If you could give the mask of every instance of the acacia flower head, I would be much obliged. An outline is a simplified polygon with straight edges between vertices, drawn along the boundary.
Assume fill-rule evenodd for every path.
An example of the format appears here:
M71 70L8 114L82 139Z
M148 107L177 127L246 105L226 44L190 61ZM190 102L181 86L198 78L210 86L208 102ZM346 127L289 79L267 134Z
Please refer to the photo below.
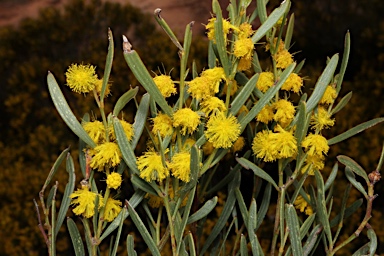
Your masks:
M195 112L189 108L183 108L176 111L173 116L173 127L177 128L178 126L180 129L180 131L183 136L187 133L192 134L197 128L197 127L200 123L200 116Z
M176 90L175 85L170 76L164 75L161 75L154 77L153 80L160 91L164 98L170 97L171 95L176 93Z
M294 93L299 93L301 88L303 85L303 80L300 76L295 73L291 73L281 88L282 90L291 91L296 92Z
M178 152L180 153L176 153L172 158L172 161L170 162L168 166L171 171L173 176L185 182L189 182L190 180L190 153L184 152Z
M225 103L220 99L216 97L210 97L201 102L201 110L208 116L215 110L221 111L225 111L226 109Z
M266 104L257 115L256 118L257 121L267 124L268 123L274 119L274 116L273 107L267 104Z
M210 117L206 125L207 129L205 132L205 135L208 141L212 143L215 148L230 148L232 145L238 138L240 134L240 125L236 117L231 115L227 117L225 116L224 112L215 111L215 114Z
M122 202L114 199L112 198L108 198L106 204L104 214L104 219L105 221L110 222L114 220L122 210Z
M322 97L319 102L321 104L332 104L336 98L337 97L337 93L335 88L331 85L328 85Z
M167 177L169 176L169 171L167 167L163 165L161 157L159 154L153 151L146 151L143 156L138 157L136 163L138 168L140 172L140 177L148 182L155 180L159 182L163 180Z
M253 141L252 145L252 149L256 157L260 158L267 162L271 162L277 159L278 155L278 148L275 142L278 135L268 130L263 130L259 132L258 132L254 138Z
M214 94L213 90L211 90L210 86L207 86L211 83L210 82L209 78L199 76L188 82L188 91L192 96L194 98L198 100L204 99L204 98L213 96Z
M273 105L274 111L275 109L274 120L277 122L282 126L285 127L293 120L295 112L295 108L292 103L292 102L289 101L284 99L281 99L276 102Z
M96 90L99 95L101 94L103 79L101 78L102 79L98 79L98 80L95 87ZM106 90L105 89L105 94L106 96L110 94L110 89L111 83L107 83Z
M67 84L74 92L79 93L87 93L93 90L95 87L98 81L98 79L95 71L95 67L91 65L76 64L72 64L68 69L66 73L65 72Z
M78 189L69 196L72 200L71 201L71 205L77 205L73 210L73 212L77 215L82 215L86 218L88 218L92 217L95 213L95 204L97 195L99 197L98 202L98 209L100 209L103 205L103 200L102 196L96 193L89 191L89 188L86 186L82 187L84 188Z
M105 128L102 122L101 122L97 120L94 121L81 123L84 129L88 134L91 138L96 144L101 143L104 141L105 141Z
M316 173L313 171L317 170L321 171L324 167L324 163L325 159L324 155L307 155L306 159L305 160L305 165L302 167L301 172L301 173L305 174L304 173L308 172L308 175L313 175Z
M224 85L222 91L222 93L226 95L228 92L228 87L230 84L230 96L232 96L236 93L239 88L239 87L236 80L234 79L230 80L228 80Z
M302 142L302 146L305 150L305 151L308 155L309 156L320 156L323 154L327 154L328 150L329 150L329 146L326 138L319 134L309 134Z
M150 207L155 208L159 208L162 204L163 206L163 199L161 197L147 193L144 197L148 199L148 203Z
M242 150L245 144L245 140L244 137L240 136L234 143L232 146L231 151L233 152L237 152Z
M235 41L234 48L234 56L238 58L245 57L250 58L252 57L254 45L251 38L239 38L239 39Z
M277 125L275 128L275 132L277 133L277 136L273 137L275 138L275 143L278 147L278 151L277 156L278 159L294 157L297 153L298 151L297 142L295 136L293 135L293 131L288 131L284 130L281 126Z
M158 132L162 138L166 137L167 136L172 135L173 131L172 120L169 116L165 114L159 113L156 117L152 118L153 123L152 132L152 133L156 135Z
M279 68L284 69L288 67L288 66L294 62L292 55L290 54L288 50L283 50L277 53L273 56L275 61L276 61L276 67Z
M95 154L92 158L90 165L93 169L103 170L105 166L109 167L113 167L117 166L120 162L122 156L119 148L117 144L113 142L107 142L97 146L94 148Z
M326 129L333 126L335 123L335 119L332 119L330 113L323 107L318 107L316 112L311 116L310 124L312 125L312 128L319 131L323 129Z
M242 58L240 58L237 68L238 71L245 71L251 68L252 62L252 58L248 58L244 57Z
M313 210L312 208L304 198L300 195L299 194L294 203L295 208L299 210L301 211L299 212L305 212L305 214L309 216L313 214ZM310 195L307 194L308 199L310 199Z
M218 93L219 91L220 82L224 80L225 81L226 80L226 76L223 68L221 67L216 67L208 69L207 69L203 71L201 75L202 77L206 77L208 79L209 83L210 90L214 92L214 93Z
M256 87L262 92L266 92L268 89L274 85L274 76L272 72L261 72L258 79L256 83Z
M207 25L205 27L207 31L207 35L209 39L209 40L213 40L214 44L216 42L215 35L215 31L214 24L216 20L216 18L214 17L210 19ZM223 29L223 33L225 36L225 41L226 39L226 35L229 34L230 30L231 29L235 28L228 20L224 19L222 19Z
M252 25L246 22L245 22L241 24L240 25L238 29L238 37L241 38L247 38L251 36L254 32L252 29Z
M112 172L112 173L107 175L106 183L108 188L116 189L121 186L122 180L121 174L120 174L116 172Z
M124 120L120 120L120 122L123 128L125 134L129 142L130 141L131 141L133 137L134 133L133 127L132 124L129 123ZM114 126L111 126L109 129L109 136L112 140L116 140L116 136L114 128Z

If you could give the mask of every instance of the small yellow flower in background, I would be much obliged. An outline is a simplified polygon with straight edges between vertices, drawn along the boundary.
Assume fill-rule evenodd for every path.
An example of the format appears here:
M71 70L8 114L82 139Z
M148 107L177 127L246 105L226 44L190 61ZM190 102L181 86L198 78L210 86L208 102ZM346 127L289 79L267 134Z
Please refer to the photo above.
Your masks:
M323 107L318 107L317 112L312 115L311 117L310 124L311 124L313 129L318 130L326 129L332 127L335 123L335 119L332 119L330 113Z
M283 40L280 39L277 51L275 52L278 53L279 53L286 50L285 48L285 44ZM276 36L273 41L273 50L275 47L278 39ZM270 43L265 46L265 50L268 51L271 49Z
M335 88L333 86L329 85L328 85L324 93L324 94L321 99L320 98L319 104L332 104L336 98L337 97L337 93Z
M119 148L117 144L113 142L107 142L97 146L94 148L95 154L92 158L90 165L93 169L97 169L101 171L105 166L109 167L113 167L117 166L120 162L122 156Z
M231 149L232 153L233 151L234 153L242 150L245 144L245 140L244 137L240 136L235 142L232 147Z
M278 136L271 131L263 130L259 132L258 132L253 140L252 147L252 149L256 157L260 158L267 162L271 162L277 159L278 155L278 150L277 145L273 142L275 142L275 137Z
M95 213L95 205L96 197L99 196L98 205L98 209L100 209L103 205L103 200L102 196L90 191L89 192L89 188L85 186L84 188L78 189L69 196L72 200L70 205L77 205L73 210L73 212L77 215L82 215L86 218L88 218L92 217Z
M228 86L229 83L231 83L230 92L230 96L232 96L236 93L238 89L238 85L236 81L237 80L232 80L228 81L224 84L222 92L225 96L227 94Z
M276 141L275 143L278 147L278 153L277 159L285 158L295 157L298 151L297 142L295 136L294 136L292 131L288 131L284 130L281 126L277 125L275 128L275 132L279 135L274 137Z
M151 151L147 151L149 152L145 152L142 156L138 157L136 162L138 168L140 172L140 177L148 182L155 180L159 181L159 182L163 180L167 177L169 176L169 172L168 168L163 166L162 160L160 155L155 152Z
M158 132L162 138L166 137L167 136L172 135L173 131L172 120L169 116L165 114L159 113L156 117L152 118L153 124L152 133L156 135L157 135Z
M305 151L308 155L309 156L322 156L323 152L326 155L329 149L329 147L326 137L325 139L322 135L316 134L309 134L302 142L302 146L305 150Z
M276 67L279 68L284 69L288 67L288 66L294 62L292 55L287 51L289 50L283 50L283 51L276 53L273 57L276 62Z
M148 199L148 203L150 207L155 208L159 208L162 204L163 206L163 199L161 197L157 196L147 193L144 197Z
M221 67L215 67L213 68L204 70L201 75L203 77L204 77L208 78L210 90L214 92L214 93L218 93L219 91L220 82L224 80L225 82L226 78L225 73L223 68Z
M254 45L251 38L239 38L239 39L235 41L234 48L234 53L235 57L239 58L243 57L252 58L253 53Z
M208 30L207 35L210 41L212 39L215 44L215 34L214 23L216 20L215 16L214 18L209 19L209 23L205 26L206 30ZM226 35L229 34L230 30L235 28L228 20L222 19L223 28L223 32L225 40L226 40Z
M168 164L169 168L171 171L173 176L185 182L189 182L190 180L190 153L184 152L179 152L181 153L176 153L172 158L172 162Z
M291 73L284 84L282 85L281 89L284 90L288 91L292 91L296 93L299 93L301 88L303 85L303 80L300 76L295 73Z
M95 143L98 144L103 142L104 140L105 142L105 128L102 122L101 122L97 120L90 122L86 122L82 123L82 125L84 129Z
M208 141L212 143L215 148L227 148L231 147L233 143L237 140L240 134L240 125L236 117L232 116L226 117L223 112L217 112L211 116L206 125L207 129L205 132L205 135Z
M74 92L79 93L87 93L93 90L98 82L98 80L97 76L95 72L95 67L91 65L76 64L72 64L68 69L66 73L65 72L67 84Z
M274 119L274 116L273 107L267 104L266 104L257 115L256 118L257 121L267 124L268 123Z
M123 128L125 134L129 142L130 141L131 141L133 137L134 133L133 127L132 124L129 123L123 120L120 120L120 122ZM112 140L116 140L116 134L115 136L114 126L111 126L109 129L109 136Z
M107 178L106 183L108 188L116 189L119 188L122 182L122 179L121 174L117 173L118 172L114 172L108 175L107 174Z
M252 59L250 58L240 58L237 68L238 71L245 71L251 68L252 63Z
M182 150L185 151L189 151L196 142L194 139L190 138L189 138L183 143Z
M214 110L225 111L226 109L226 107L224 102L220 99L216 97L211 97L206 99L199 105L201 105L201 109L208 117Z
M252 25L248 23L244 22L246 23L243 23L239 26L238 31L238 37L241 38L247 38L251 36L254 32L252 29Z
M295 208L300 210L300 212L305 212L305 214L309 216L313 214L313 210L312 208L304 198L300 195L299 194L294 203ZM307 196L310 200L310 195L307 194Z
M160 91L164 98L170 97L171 95L176 93L176 90L175 85L170 76L164 75L161 75L154 77L153 80Z
M314 175L314 170L322 170L324 167L324 163L325 159L324 155L312 155L314 156L309 155L308 154L305 160L305 165L302 167L301 172L302 174L306 173L308 168L310 168L308 171L308 175Z
M256 87L262 92L266 92L269 88L273 86L275 81L274 80L274 76L272 72L261 72L258 79L256 83Z
M107 201L105 208L104 215L104 220L108 222L110 222L114 220L122 210L122 202L119 201L112 198L108 198Z
M215 149L212 143L208 141L203 145L202 149L203 147L203 151L204 155L208 155L207 156L211 154L214 150Z
M95 87L96 90L99 95L101 94L103 79L98 79L98 80ZM105 89L105 94L106 96L110 94L110 89L111 83L107 83L106 90Z
M274 120L277 122L282 126L285 127L293 120L295 112L295 108L292 103L292 102L289 101L284 99L281 99L276 102L273 105L274 111L275 109Z
M183 136L187 133L192 134L197 128L200 123L200 116L195 112L189 108L184 108L176 111L173 116L173 127L178 128L176 127L180 127L180 131Z
M188 83L189 89L188 87L188 91L192 96L192 97L198 100L204 99L204 98L213 96L215 94L214 93L208 85L210 82L208 78L206 77L196 77Z

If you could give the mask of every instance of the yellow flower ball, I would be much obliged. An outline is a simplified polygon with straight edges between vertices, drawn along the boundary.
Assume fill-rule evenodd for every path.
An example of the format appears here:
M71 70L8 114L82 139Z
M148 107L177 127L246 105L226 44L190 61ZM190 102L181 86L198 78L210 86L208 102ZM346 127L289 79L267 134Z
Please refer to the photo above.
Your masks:
M273 86L275 81L274 78L274 76L272 72L261 72L258 79L256 83L256 87L262 92L266 92L269 88Z
M119 188L122 182L122 179L121 174L114 172L108 175L107 174L107 178L106 183L108 188L116 189Z
M176 90L175 85L170 76L164 75L161 75L154 77L153 80L160 91L164 98L170 97L171 95L176 93Z
M200 123L200 116L195 112L189 108L184 108L176 111L173 116L173 127L178 128L179 126L181 134L184 135L188 133L191 134L195 131Z
M97 76L95 72L95 67L91 65L76 64L72 64L68 69L66 73L66 78L67 84L74 92L79 93L87 93L93 90L98 82L98 80Z

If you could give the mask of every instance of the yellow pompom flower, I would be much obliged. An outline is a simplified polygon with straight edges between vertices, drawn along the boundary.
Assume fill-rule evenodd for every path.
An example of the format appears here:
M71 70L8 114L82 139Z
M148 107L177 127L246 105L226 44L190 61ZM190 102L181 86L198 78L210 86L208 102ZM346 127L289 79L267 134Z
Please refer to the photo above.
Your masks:
M335 88L333 86L329 85L328 85L324 93L324 94L321 99L320 98L319 104L332 104L336 98L337 97L337 93Z
M225 82L226 78L225 73L223 68L221 67L215 67L213 68L204 70L201 75L201 77L206 77L209 81L209 86L210 90L214 92L214 93L218 93L219 91L220 82L224 80Z
M231 150L233 152L237 152L242 150L245 144L245 141L244 137L240 136L235 142L232 147Z
M98 144L103 142L104 140L105 142L105 128L102 122L101 122L97 120L90 122L86 122L82 123L82 125L84 129L95 143Z
M220 99L216 97L211 97L206 99L199 105L201 105L201 109L208 117L214 110L225 111L226 109L226 107L224 102Z
M251 38L239 38L239 39L235 41L233 55L234 53L235 57L239 58L247 56L247 58L251 58L253 53L254 45Z
M284 69L288 67L288 66L294 62L292 55L287 51L289 50L282 50L273 56L275 61L276 61L276 67L279 68Z
M285 127L293 120L295 112L295 108L291 102L287 100L283 99L281 99L276 102L273 105L274 111L275 109L274 120L277 122L282 126Z
M312 208L304 198L300 195L299 194L294 203L295 208L299 210L301 211L299 212L305 212L305 214L309 216L313 214L313 210ZM310 199L310 195L307 194L308 199Z
M122 182L122 179L121 174L117 173L118 172L114 172L108 175L107 176L106 183L108 188L116 189L119 188Z
M120 122L123 128L125 134L129 142L130 141L131 141L133 137L134 133L133 127L132 124L129 123L123 120L120 120ZM116 134L115 136L114 126L112 125L109 129L109 136L112 140L116 140Z
M96 193L89 191L88 187L84 186L83 188L79 189L78 189L69 196L72 200L71 201L71 205L77 205L73 210L73 212L77 215L82 215L86 218L88 218L92 217L95 213L95 203L97 195L99 197L98 202L98 209L100 209L103 205L103 200L102 196Z
M212 143L215 148L230 148L232 145L238 138L240 134L240 125L236 117L232 116L226 117L224 113L218 111L213 115L211 116L207 123L206 128L205 135L208 141Z
M301 172L301 173L305 174L308 170L308 175L314 175L314 170L321 170L324 168L324 164L325 158L323 155L314 155L312 156L308 154L305 160L305 165L302 167Z
M256 118L257 121L261 122L266 124L273 120L274 116L273 107L267 104L266 104L257 115Z
M263 130L259 132L258 132L253 140L252 147L252 149L254 153L258 158L262 159L267 162L271 162L277 159L278 155L278 149L276 144L274 143L276 139L274 137L278 136L271 131Z
M96 90L99 95L101 94L103 79L98 79L98 80L95 87ZM105 94L106 96L110 94L110 89L111 83L107 83L106 90L105 89Z
M325 139L322 135L316 134L309 134L302 142L302 147L304 148L306 153L310 156L320 156L324 153L326 155L329 149L329 147L326 137Z
M189 87L188 88L188 93L190 93L192 97L198 100L204 99L204 98L213 96L214 94L213 90L211 90L210 86L207 86L210 84L210 80L206 77L197 77L187 83Z
M138 168L140 172L140 177L148 182L150 182L156 179L159 183L160 182L169 176L169 171L167 167L163 166L162 160L160 155L155 152L151 151L147 151L149 152L145 152L142 156L138 157L136 163Z
M112 198L108 198L106 204L104 214L104 219L105 221L110 222L112 221L118 216L122 209L122 202L119 201Z
M258 79L256 83L256 87L262 92L266 92L268 89L274 85L274 76L272 72L261 72Z
M281 89L284 90L288 91L292 91L296 93L299 93L301 88L303 85L303 80L300 76L295 73L291 73L284 84L282 85Z
M288 131L284 130L281 126L277 125L275 128L275 133L276 131L277 136L274 136L275 141L274 144L276 144L278 148L277 158L280 159L284 158L288 158L296 156L298 150L296 138L293 134L293 131Z
M239 30L238 35L239 38L247 38L251 36L254 32L252 29L252 25L248 23L245 22L241 24L240 25L238 29Z
M323 107L318 107L317 112L314 113L311 117L310 123L312 126L312 128L319 131L323 129L326 129L333 126L335 123L335 119L332 119L330 113Z
M158 132L162 138L166 137L167 136L172 135L173 131L172 120L169 116L165 114L159 113L156 117L152 118L153 123L152 132L153 134L157 135Z
M230 88L230 96L232 96L236 93L238 89L238 85L236 81L237 80L229 80L231 81L227 81L224 85L222 91L222 93L226 95L228 92L228 87L229 83L231 85Z
M168 164L169 168L171 171L173 176L185 182L189 182L190 180L190 153L184 152L179 152L181 153L176 153L172 158L172 162Z
M245 71L251 68L252 62L252 58L248 58L242 57L244 58L240 58L237 68L238 71Z
M98 80L97 76L95 72L95 67L91 65L76 64L72 64L68 69L66 73L65 72L67 84L74 92L79 93L87 93L93 90L97 84Z
M178 128L176 127L180 127L180 131L183 136L187 133L192 134L197 128L200 123L200 116L195 112L189 108L184 108L176 111L173 116L173 127Z
M214 18L209 19L209 21L207 25L205 27L207 31L207 35L209 39L209 40L213 40L214 44L216 42L215 37L215 31L214 24L216 20L215 16ZM234 27L228 20L222 19L223 32L225 40L226 40L226 35L229 34L231 28L232 30Z
M185 139L187 140L183 143L182 150L187 151L189 151L193 146L196 142L194 139L191 138L187 138L189 139Z
M176 90L175 85L170 76L164 75L161 75L154 77L153 80L160 91L164 98L170 97L171 95L176 93Z
M94 148L95 154L92 158L90 165L93 169L103 170L104 167L115 167L120 163L121 159L122 156L119 148L117 144L113 142L107 142L97 146Z

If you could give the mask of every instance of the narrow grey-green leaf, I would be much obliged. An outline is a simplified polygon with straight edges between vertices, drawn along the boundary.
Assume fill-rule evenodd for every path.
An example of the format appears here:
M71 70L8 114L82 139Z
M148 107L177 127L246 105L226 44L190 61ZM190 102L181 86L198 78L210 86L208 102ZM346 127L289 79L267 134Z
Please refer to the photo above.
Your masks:
M208 66L210 69L215 67L216 63L216 57L215 52L213 48L214 46L213 47L213 42L211 41L209 41L208 48Z
M308 120L309 118L307 114L306 108L306 104L304 101L300 101L297 115L298 117L296 125L295 136L297 139L297 145L301 145L301 143L303 139L307 133L308 128L309 124Z
M68 229L71 239L72 243L75 253L76 256L84 256L85 254L84 246L82 240L80 233L75 223L71 218L67 218L67 223Z
M139 175L139 172L137 168L136 161L136 157L130 143L129 142L127 137L122 126L122 125L117 117L113 117L113 124L116 136L116 139L124 160L127 165L135 174Z
M343 57L340 70L339 76L337 82L336 89L337 93L339 93L341 89L341 86L344 76L348 62L349 58L351 42L350 44L350 34L348 30L345 36L344 47Z
M319 224L313 228L306 241L303 247L303 255L306 256L310 254L313 250L318 240L319 233L320 235L322 231L322 226Z
M345 107L352 97L352 92L349 92L348 94L344 96L336 106L331 110L330 114L333 115L340 111L341 110Z
M119 245L119 243L121 235L124 219L123 221L122 217L119 225L118 230L115 241L114 246L112 251L111 256L116 256ZM127 211L126 207L123 207L122 211Z
M307 104L307 113L311 112L317 105L318 103L321 99L334 74L336 68L338 63L339 58L338 54L334 54L328 63L324 70L320 76L314 88L313 92L309 98Z
M96 147L96 144L91 138L88 134L83 128L71 110L52 73L49 72L47 78L48 87L51 97L56 108L59 114L64 121L67 125L75 134L92 148Z
M367 235L370 241L369 246L369 256L374 256L377 248L377 237L375 231L371 228L370 227L367 231Z
M367 183L368 185L370 181L369 182L368 176L365 171L359 164L349 157L344 155L340 155L338 156L337 157L338 161L348 167L355 173L361 177L364 178Z
M121 211L117 217L112 221L106 230L105 230L100 238L100 242L108 236L120 225L121 219L122 217L124 221L128 217L129 213L125 211ZM138 189L132 196L129 200L129 202L132 207L136 207L142 200L144 197L146 193L145 192Z
M87 247L89 254L91 254L93 246L92 241L92 236L90 228L88 219L84 218L81 219L84 227L84 234Z
M254 223L257 221L257 210L256 201L253 197L250 207L248 216L248 233L252 250L252 254L255 255L263 255L263 252L255 232L255 228L257 224L258 223Z
M244 201L243 197L239 188L236 188L235 190L235 194L240 211L241 214L244 221L244 223L247 229L248 229L248 223L249 222L245 221L249 219L249 216L247 208Z
M289 236L291 244L292 252L293 256L301 256L303 255L303 251L300 236L300 227L298 219L296 212L296 210L293 205L289 204L290 205L286 205L286 221L289 231Z
M248 251L247 242L245 237L242 233L241 235L240 246L240 255L243 256L248 256Z
M152 238L144 224L132 205L127 201L126 202L127 208L132 220L139 231L143 239L148 246L148 249L151 251L152 255L159 256L161 255L154 240Z
M348 218L349 217L358 210L363 203L363 199L358 199L348 207L346 209L344 215L345 216L344 219ZM340 222L341 216L339 213L337 216L330 221L330 224L331 228L332 228L338 224Z
M267 15L266 4L265 0L257 0L257 8L258 14L261 24L263 24L267 19Z
M132 140L131 145L133 149L136 148L137 145L141 136L147 120L150 100L150 95L147 93L142 96L142 97L138 108L135 117L133 125L134 135Z
M129 256L133 256L137 255L136 251L134 249L134 238L130 233L129 235L128 233L126 242L127 248L127 252Z
M118 116L120 112L126 105L129 101L135 97L139 89L138 85L137 87L133 88L126 92L121 96L120 97L116 103L113 111L113 115Z
M262 202L259 208L259 210L257 216L257 224L255 228L255 231L257 231L264 219L268 210L270 203L271 194L272 190L272 186L271 183L268 183L263 193L263 197Z
M328 178L324 186L324 190L327 191L333 183L337 175L338 169L338 163L335 163L335 164L332 169L331 173Z
M291 41L294 29L294 19L295 21L294 13L292 13L289 19L288 25L287 27L286 34L284 40L285 48L288 49L289 49L291 45Z
M55 229L55 237L56 237L65 218L69 207L70 205L71 200L69 196L73 193L75 186L75 182L76 178L75 174L74 163L72 158L70 154L68 152L66 163L66 169L69 175L68 182L65 188L64 193L60 207L60 209L57 217Z
M245 103L248 99L253 90L254 89L259 76L259 74L256 74L250 78L246 84L236 96L234 100L232 101L230 111L229 109L230 114L235 115L237 114L240 109Z
M328 140L328 145L332 145L338 143L351 137L375 125L384 121L384 118L376 118L358 125L354 127L343 133L336 136L331 139Z
M370 242L367 243L358 249L352 256L358 256L367 255L368 251L369 253L369 248Z
M205 204L197 211L190 216L189 216L187 224L190 224L199 220L207 216L215 207L217 203L218 198L216 196L211 199L205 202Z
M259 167L254 164L248 160L244 158L236 158L237 162L241 165L246 169L248 170L251 169L254 173L257 176L267 181L273 185L276 189L276 190L280 190L279 189L276 183L272 178L272 177Z
M69 150L69 148L66 148L66 149L62 151L58 158L57 158L50 171L45 182L43 187L42 192L44 192L45 188L48 186L51 181L53 177L56 173L58 171L59 167L64 159L67 157L67 154Z
M136 78L151 96L160 107L165 114L172 116L172 111L171 107L167 103L167 102L154 82L152 77L149 73L146 67L139 56L136 51L131 49L131 46L127 38L123 35L123 43L124 57L129 67L133 73Z
M290 5L290 1L288 0L284 0L281 5L272 12L268 17L264 23L260 26L252 37L252 40L254 44L258 42L277 22L287 11Z
M180 222L180 232L176 238L176 241L182 241L182 238L188 221L191 208L193 203L196 190L196 186L197 187L196 185L189 193L186 205L185 205L183 213L183 216ZM180 248L178 246L177 250L178 252Z
M105 67L102 84L102 88L101 90L100 97L101 101L104 101L104 98L107 87L109 80L110 75L112 67L113 58L114 54L114 43L113 36L112 32L110 28L108 28L108 39L109 43L108 50Z
M350 167L346 167L345 169L345 173L347 178L352 185L358 190L367 198L368 198L368 195L361 183L357 181L353 172Z
M159 196L158 195L154 188L147 182L140 178L136 175L132 175L131 177L131 181L133 185L134 185L138 188L152 195L157 196Z

